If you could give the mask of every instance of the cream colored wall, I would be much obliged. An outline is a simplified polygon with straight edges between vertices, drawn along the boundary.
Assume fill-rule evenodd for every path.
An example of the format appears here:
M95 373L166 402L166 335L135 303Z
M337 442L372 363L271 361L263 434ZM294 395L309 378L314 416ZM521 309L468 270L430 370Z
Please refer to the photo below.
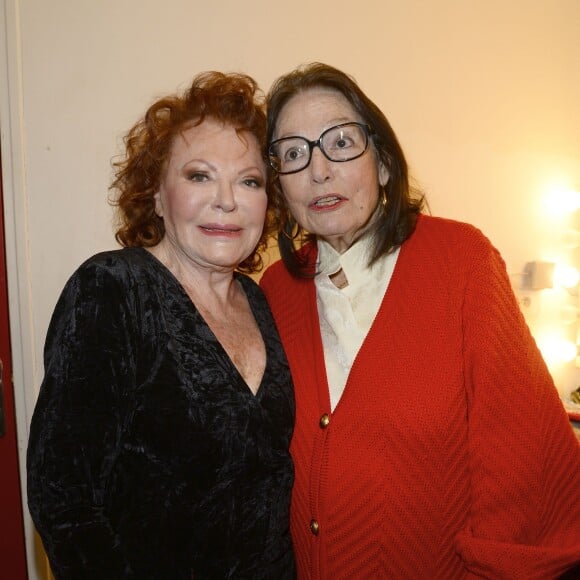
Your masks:
M93 252L113 247L111 211L106 202L111 156L118 150L121 136L155 97L184 87L195 73L206 69L239 70L252 74L266 89L276 76L305 61L322 60L352 73L366 92L384 109L406 150L415 179L427 192L433 213L471 222L481 228L501 250L517 289L525 262L560 255L566 218L552 218L543 203L554 184L580 188L580 2L576 0L436 0L381 0L354 2L339 0L300 0L278 3L262 0L214 0L204 3L187 0L102 0L98 2L62 0L2 0L6 44L0 65L4 84L0 86L2 151L6 175L7 250L11 270L13 342L17 361L15 383L22 385L20 416L27 420L42 376L41 353L47 325L59 292L74 268ZM558 307L536 292L526 313L532 327L552 324ZM553 369L559 388L565 393L580 382L578 372L572 364ZM25 427L19 441L25 446Z

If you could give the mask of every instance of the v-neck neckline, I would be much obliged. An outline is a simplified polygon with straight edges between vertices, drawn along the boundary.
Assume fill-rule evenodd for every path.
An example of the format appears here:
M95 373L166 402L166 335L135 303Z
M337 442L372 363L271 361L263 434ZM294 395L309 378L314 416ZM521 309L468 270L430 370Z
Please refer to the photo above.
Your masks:
M245 294L251 311L256 323L264 344L266 359L262 376L255 394L248 384L224 347L215 334L199 309L192 300L183 286L169 268L151 252L145 248L138 248L149 257L156 266L158 270L176 286L181 294L183 299L188 303L191 310L199 319L203 324L208 332L213 336L216 344L233 372L238 378L238 382L242 384L244 388L252 398L259 400L261 399L266 376L269 371L271 358L271 354L267 337L267 328L265 323L250 296L250 285L246 277L236 271L232 274L234 280L240 283Z

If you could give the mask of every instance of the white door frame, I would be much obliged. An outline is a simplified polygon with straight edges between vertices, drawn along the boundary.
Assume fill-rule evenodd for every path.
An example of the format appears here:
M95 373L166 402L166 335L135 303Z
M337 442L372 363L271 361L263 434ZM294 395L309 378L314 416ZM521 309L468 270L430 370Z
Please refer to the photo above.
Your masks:
M5 243L10 324L10 333L17 436L28 571L29 580L38 580L34 527L29 514L26 501L26 453L29 425L35 401L34 375L35 365L32 319L32 305L30 283L30 262L28 248L28 198L26 184L26 163L24 145L23 101L20 16L20 0L0 0L0 139L2 155Z

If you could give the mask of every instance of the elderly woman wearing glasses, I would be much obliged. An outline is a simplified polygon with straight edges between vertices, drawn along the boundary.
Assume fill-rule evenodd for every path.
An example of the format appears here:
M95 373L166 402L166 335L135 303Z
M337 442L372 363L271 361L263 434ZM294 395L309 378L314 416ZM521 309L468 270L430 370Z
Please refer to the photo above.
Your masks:
M469 225L422 214L423 198L409 189L407 166L401 147L385 116L348 75L329 66L315 63L280 77L269 92L269 156L277 196L281 261L271 266L260 281L271 306L289 360L296 391L297 418L291 448L296 470L291 510L291 527L300 578L555 578L580 563L580 450L546 367L519 310L500 255L480 231Z

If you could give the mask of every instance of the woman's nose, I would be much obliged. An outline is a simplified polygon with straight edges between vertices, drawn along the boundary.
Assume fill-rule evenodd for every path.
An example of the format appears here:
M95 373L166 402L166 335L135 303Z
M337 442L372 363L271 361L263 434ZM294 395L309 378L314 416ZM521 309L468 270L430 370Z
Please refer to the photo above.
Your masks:
M237 206L235 194L233 187L230 183L219 183L217 189L216 194L214 200L214 205L218 208L225 212L230 212L235 210Z
M313 148L310 165L310 170L312 178L315 182L323 182L329 179L332 171L331 166L332 162L328 160L318 146Z

